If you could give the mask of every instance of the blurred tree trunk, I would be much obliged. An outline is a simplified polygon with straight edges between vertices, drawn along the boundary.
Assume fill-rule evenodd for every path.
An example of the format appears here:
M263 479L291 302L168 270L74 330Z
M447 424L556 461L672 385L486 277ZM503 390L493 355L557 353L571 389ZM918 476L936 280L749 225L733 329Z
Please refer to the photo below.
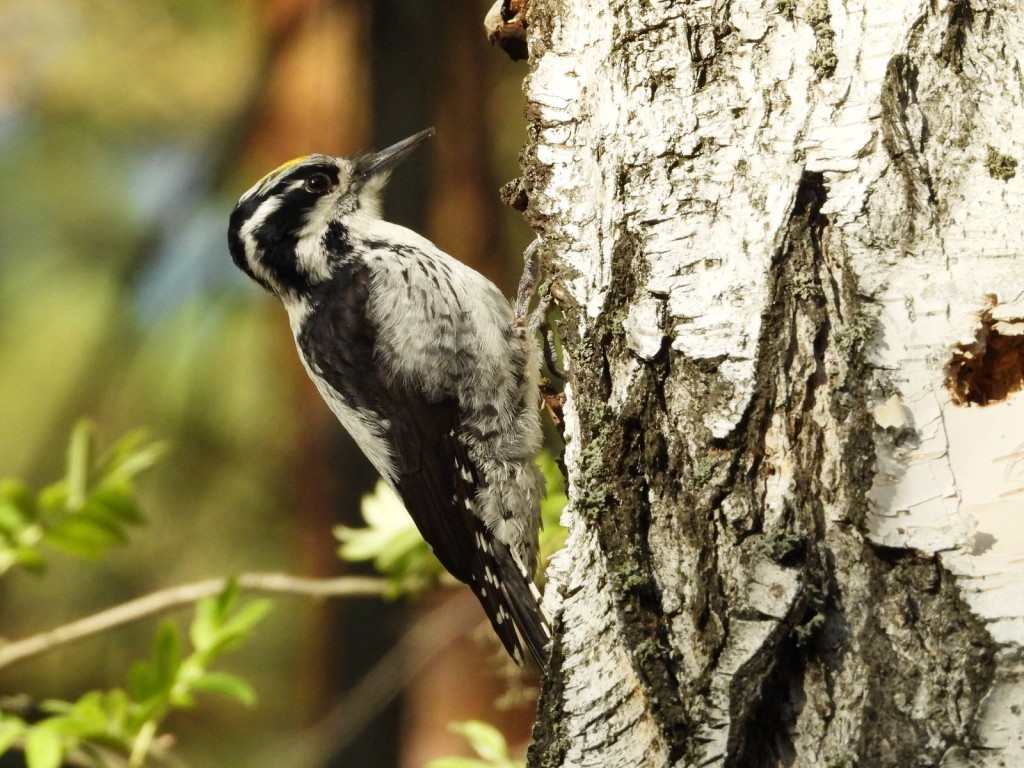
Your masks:
M1024 296L1024 186L1013 161L1024 156L1023 11L1017 3L772 0L717 2L531 0L527 93L532 136L524 160L529 220L538 232L564 318L560 324L569 378L565 416L571 528L568 547L550 564L548 598L557 621L551 667L542 692L530 766L943 766L1023 764L1024 502L1022 382Z

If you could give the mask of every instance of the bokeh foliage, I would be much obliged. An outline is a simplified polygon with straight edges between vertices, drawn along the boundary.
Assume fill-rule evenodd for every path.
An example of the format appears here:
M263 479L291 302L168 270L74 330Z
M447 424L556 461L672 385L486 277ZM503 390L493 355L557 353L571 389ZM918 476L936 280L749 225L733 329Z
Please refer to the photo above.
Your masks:
M45 580L14 568L0 585L0 635L18 638L166 585L251 569L302 572L323 558L311 550L300 516L325 430L336 430L298 365L280 308L246 282L229 261L224 241L227 214L236 197L263 169L269 146L275 162L298 153L259 125L288 126L295 120L364 127L378 118L350 83L324 81L322 71L354 73L352 83L370 82L369 68L401 61L408 49L383 48L368 56L387 21L375 0L4 0L0 10L0 474L40 488L65 471L59 447L81 415L92 416L102 445L141 425L168 445L168 458L153 469L138 497L148 516L128 547L111 549L100 567L71 558L49 556ZM318 678L307 660L341 651L316 649L323 617L308 606L283 600L255 638L227 663L252 671L261 706L244 712L212 702L196 720L189 712L171 713L171 729L190 733L180 753L197 764L256 765L307 726ZM502 160L491 190L515 173L515 156L522 134L519 73L511 69L491 90L477 87L485 107L467 115L469 80L487 73L450 57L445 69L467 80L436 87L408 81L410 91L430 91L439 102L416 120L436 121L451 149L486 136ZM72 700L83 690L107 688L150 646L151 627L131 627L4 674L2 691L33 690L44 698ZM460 162L448 168L450 194L433 196L410 184L420 199L446 200L437 240L491 227L464 211L465 200L485 200ZM289 63L281 39L289 25L344 37L345 67L327 68L307 43L305 64ZM441 11L433 0L402 0L412 19L471 19L473 44L485 45L478 27L487 3L450 3ZM351 100L347 113L324 115L291 112L327 89ZM513 283L518 265L502 266L498 252L478 247L478 266ZM409 112L404 95L389 91L374 102L401 116ZM128 517L96 539L97 548L124 538ZM330 521L314 520L321 550L331 554ZM451 47L441 38L424 44L428 56L440 58ZM297 149L365 150L372 137L363 133L353 145ZM522 230L507 242L513 255L530 235ZM266 104L275 92L287 96L285 107ZM428 77L430 70L415 62L404 69ZM519 221L515 211L498 211L501 222ZM90 523L98 533L111 520ZM317 76L304 81L302 65Z
M300 373L292 364L287 330L273 306L236 276L223 244L226 216L242 182L218 170L218 159L234 151L225 143L258 84L266 33L260 5L230 0L8 0L0 5L0 434L0 473L39 487L62 470L60 446L79 415L92 415L104 442L142 424L173 447L140 494L149 521L129 547L112 552L100 568L67 557L51 557L47 579L13 571L0 587L1 633L8 637L22 637L164 585L254 568L294 570L300 553L294 523L284 512L295 507L294 491L285 480L294 456ZM300 724L305 715L292 682L298 675L308 610L288 600L255 644L239 652L238 667L267 670L254 681L265 704L248 712L212 702L183 753L215 754L221 764L242 765L270 741ZM3 674L3 691L30 690L44 698L74 700L80 692L119 680L150 642L151 626L129 628ZM107 518L80 516L65 525L92 526L95 547L121 539L124 531ZM54 492L40 503L47 513L60 506ZM188 713L171 716L174 723L188 725Z

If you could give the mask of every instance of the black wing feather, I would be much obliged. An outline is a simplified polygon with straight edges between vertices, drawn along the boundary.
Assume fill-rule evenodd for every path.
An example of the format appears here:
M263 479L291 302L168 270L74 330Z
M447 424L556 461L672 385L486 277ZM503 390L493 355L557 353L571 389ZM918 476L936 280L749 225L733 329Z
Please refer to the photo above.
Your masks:
M299 345L303 355L350 407L370 411L391 424L387 436L397 466L397 491L416 525L446 570L472 588L506 650L519 664L524 660L520 633L539 665L544 666L544 647L551 634L539 606L532 579L516 561L508 547L496 539L472 510L480 475L457 437L460 425L457 403L451 398L429 403L421 393L395 382L385 383L377 376L373 358L375 331L367 319L366 306L369 294L369 274L365 268L341 268L322 291L300 334Z

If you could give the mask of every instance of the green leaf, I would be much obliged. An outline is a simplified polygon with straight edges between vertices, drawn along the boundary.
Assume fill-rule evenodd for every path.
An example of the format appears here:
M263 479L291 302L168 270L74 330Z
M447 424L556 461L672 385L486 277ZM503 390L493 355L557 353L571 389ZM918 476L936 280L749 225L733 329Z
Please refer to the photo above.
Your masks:
M107 724L107 713L105 705L105 694L101 691L89 691L77 700L72 707L72 712L90 731L101 731L105 729Z
M25 485L15 480L0 480L0 530L9 531L12 536L16 536L20 530L24 530L37 518L39 513L36 509L36 502Z
M335 527L334 533L341 543L338 552L341 558L350 561L373 560L376 569L387 576L392 584L388 592L398 593L419 591L435 583L443 573L443 569L419 533L398 497L385 483L379 482L373 493L364 497L361 511L367 526L360 528Z
M124 544L129 540L121 527L109 521L98 519L92 515L80 513L71 515L58 522L46 533L46 542L72 554L85 558L97 558L103 556L111 547Z
M488 723L477 720L466 721L453 723L448 726L450 730L463 736L478 755L485 760L491 762L508 760L507 746L505 738L499 730Z
M191 643L197 649L204 649L209 647L214 643L219 623L217 615L217 604L215 598L205 598L196 603L195 615L190 625L189 632Z
M31 572L38 574L45 570L46 563L41 553L36 549L29 547L17 547L9 551L11 559L13 563L21 566Z
M169 445L165 442L150 442L146 445L147 437L145 431L135 431L119 439L99 463L98 476L105 480L116 481L130 481L134 476L151 467L166 454Z
M28 768L59 768L64 752L62 740L58 734L43 724L30 729L25 740L25 754Z
M148 442L143 433L133 433L120 439L99 463L95 459L95 427L86 419L75 425L68 444L65 476L43 488L34 497L22 483L14 480L0 480L0 575L16 565L32 570L40 570L45 562L37 547L42 542L79 557L94 559L105 555L111 547L125 544L128 540L126 525L141 523L143 518L132 482L134 476L157 461L166 448L163 444Z
M230 577L225 587L218 595L208 599L212 601L214 611L215 625L219 628L224 622L237 605L241 595L236 579Z
M334 534L341 542L338 552L340 558L350 562L360 562L375 559L389 545L394 536L392 531L383 531L371 528L351 528L341 525L334 527Z
M17 508L6 502L0 501L0 539L11 541L16 540L17 535L27 526L27 522L24 517Z
M67 455L67 467L65 479L68 495L67 506L73 510L80 508L84 503L87 496L89 484L89 471L92 464L95 447L95 428L91 421L84 419L75 424L69 444Z
M68 498L67 483L61 480L42 489L39 493L37 498L38 506L41 512L66 514L68 507Z
M138 661L131 667L128 679L128 690L131 697L135 702L144 702L157 696L165 691L165 687L161 685L160 677L151 662L145 661Z
M220 634L226 640L240 639L251 631L269 612L273 605L272 601L265 599L250 601L242 607L224 623L220 630Z
M191 687L197 692L214 693L237 701L247 706L252 706L256 700L255 691L246 681L232 674L221 672L206 672L191 683Z
M72 703L66 701L53 699L47 699L39 704L41 711L51 714L65 714L71 711L73 707Z
M224 590L217 596L203 599L197 604L195 617L190 627L190 637L197 652L207 661L241 643L254 626L266 616L272 606L272 602L268 600L257 600L248 603L232 615L240 599L240 591L235 580L231 579Z
M134 490L126 481L110 481L95 489L89 499L90 507L101 509L112 518L125 523L138 524L144 522L144 517L139 506Z
M130 736L129 741L135 740L139 732L149 724L156 722L166 715L168 703L166 693L155 695L144 701L135 703L131 708L126 730Z
M171 692L170 696L167 703L171 708L178 709L193 709L196 705L195 699L190 690L176 686Z
M20 718L0 712L0 755L2 755L16 742L20 739L27 730L27 726Z
M177 678L182 659L180 636L176 626L171 620L164 620L159 624L154 641L153 654L153 669L162 688L169 688Z
M62 715L49 718L36 727L45 728L60 738L62 744L69 742L73 743L92 734L92 730L88 724L71 715L67 716Z
M118 688L107 692L104 702L104 708L107 715L108 723L109 727L117 734L122 734L128 719L129 709L129 702L127 693L123 690Z
M234 579L229 579L224 589L217 595L204 598L197 603L195 617L190 628L190 638L194 647L206 653L219 641L222 627L229 613L240 598L237 584Z
M35 520L38 515L35 500L26 486L20 481L13 479L2 479L0 483L0 504L12 506L19 517L26 520Z

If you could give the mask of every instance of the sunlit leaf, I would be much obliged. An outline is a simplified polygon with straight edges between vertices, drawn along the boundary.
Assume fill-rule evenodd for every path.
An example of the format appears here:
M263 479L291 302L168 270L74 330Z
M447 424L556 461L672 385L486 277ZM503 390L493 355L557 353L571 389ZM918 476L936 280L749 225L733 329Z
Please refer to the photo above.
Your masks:
M225 622L221 629L221 634L227 638L234 638L246 635L266 616L272 607L272 601L264 599L249 602L243 606Z
M85 694L69 708L68 714L79 724L80 728L78 735L87 735L91 733L98 733L103 731L107 728L108 717L105 705L105 694L100 691L92 691Z
M153 669L162 688L167 688L171 686L177 677L182 658L179 633L175 624L168 619L160 623L154 640L153 657Z
M14 562L29 571L35 573L40 573L45 570L46 562L42 555L37 549L30 547L16 547L12 551Z
M99 558L111 547L124 544L129 540L121 527L106 520L100 520L91 515L75 514L63 519L47 532L46 537L47 543L75 555L85 558Z
M64 751L61 737L52 730L43 726L37 726L30 729L25 739L25 754L28 768L59 768Z
M67 457L67 466L65 479L68 494L67 503L68 507L73 510L81 507L84 503L87 495L89 483L89 472L92 464L95 447L95 428L91 421L84 419L78 422L74 427L68 448Z
M373 492L362 499L361 512L366 525L362 528L335 527L334 533L341 543L338 551L341 558L350 561L372 560L376 569L388 577L392 584L390 593L406 593L419 591L435 582L443 570L409 516L399 498L387 485L380 481Z
M224 622L228 611L237 599L237 585L233 580L228 582L226 588L217 595L204 598L197 603L195 616L190 627L190 638L195 648L201 650L206 650L215 645L219 637L220 630Z
M455 756L436 759L428 763L426 768L523 768L523 762L511 759L508 754L505 738L494 726L479 720L449 723L449 730L462 735L479 757L473 758Z
M504 760L508 759L506 740L499 730L488 723L477 720L470 720L450 724L449 729L463 736L478 755L483 759L491 762Z
M135 432L118 441L105 460L101 461L99 474L106 480L115 481L125 481L130 480L143 471L150 468L165 455L168 449L168 444L164 442L152 442L145 444L145 432Z
M17 506L0 499L0 533L11 540L15 539L18 533L28 525L28 521Z
M52 699L47 699L39 704L40 710L49 714L65 714L71 711L74 705L70 702Z
M16 742L21 739L27 729L26 725L20 718L0 712L0 755L2 755Z
M128 697L125 691L121 689L114 689L106 693L105 707L109 721L114 726L119 729L123 727L128 715L128 710L129 704Z
M123 522L137 524L144 522L144 518L137 500L134 490L124 481L111 481L98 488L90 495L89 502L91 507L104 510L112 517Z
M228 616L238 604L241 593L235 577L228 580L224 589L217 595L211 598L206 598L213 604L215 621L218 627L224 623Z
M144 702L160 694L164 690L158 674L151 663L147 661L139 661L132 666L128 678L128 690L132 699L137 702Z
M192 645L198 649L210 647L214 642L218 626L217 615L217 604L214 598L204 598L197 603L194 617L189 628L189 634Z
M35 520L38 515L34 498L26 486L17 480L9 479L0 480L0 529L16 532Z
M191 687L198 692L214 693L237 701L247 706L252 706L256 700L256 696L252 687L244 680L232 674L221 672L207 672L192 682Z
M42 489L39 493L37 499L39 508L42 512L53 513L57 512L62 513L66 513L68 508L68 493L66 481L59 481Z
M543 451L538 457L537 463L545 478L547 493L541 504L542 529L539 538L540 562L544 562L556 552L564 547L568 530L561 524L561 516L568 502L565 492L564 479L554 456L548 451Z
M379 481L373 492L362 499L361 513L366 525L360 529L337 525L333 533L340 543L338 554L340 558L352 562L371 560L378 572L388 577L389 585L385 595L390 597L418 592L445 578L445 572L415 526L398 497L383 481ZM547 494L541 505L542 529L539 539L540 557L542 563L565 544L566 530L560 525L560 517L567 503L562 475L555 458L545 450L538 456L537 463L545 478Z
M240 592L237 583L232 579L219 595L201 600L197 605L195 617L190 628L190 637L195 648L208 659L233 648L243 641L254 626L266 616L272 606L272 602L268 600L251 601L234 613L235 608L238 604Z

